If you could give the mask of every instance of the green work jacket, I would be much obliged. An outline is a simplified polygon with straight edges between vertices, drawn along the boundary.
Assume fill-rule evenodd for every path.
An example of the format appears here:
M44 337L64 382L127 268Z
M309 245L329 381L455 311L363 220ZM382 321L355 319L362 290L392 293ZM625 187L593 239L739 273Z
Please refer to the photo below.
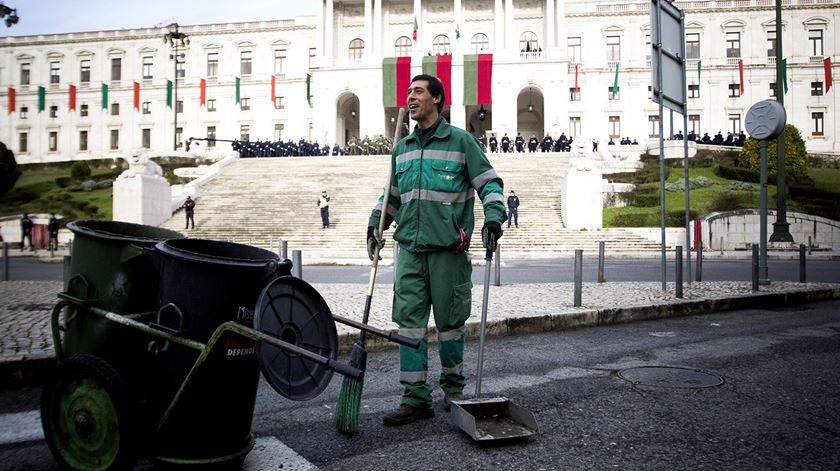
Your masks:
M476 193L482 201L485 221L505 222L507 218L504 201L503 179L498 175L483 152L476 138L462 129L452 126L441 116L437 129L422 146L416 130L398 143L392 151L392 169L390 194L385 228L395 220L399 226L393 235L402 249L417 253L449 249L459 244L461 228L469 239L474 229L474 202ZM383 199L381 195L369 219L369 226L378 227Z

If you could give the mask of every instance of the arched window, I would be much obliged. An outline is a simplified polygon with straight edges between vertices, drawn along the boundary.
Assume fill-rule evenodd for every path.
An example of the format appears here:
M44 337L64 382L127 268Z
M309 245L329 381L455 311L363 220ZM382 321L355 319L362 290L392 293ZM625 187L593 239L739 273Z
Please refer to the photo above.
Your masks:
M528 31L524 33L520 36L520 46L521 52L534 52L538 50L538 44L537 35L533 32Z
M364 48L364 40L357 38L350 42L348 51L349 53L349 59L353 60L357 60L362 59Z
M471 44L472 52L476 54L489 52L489 43L487 35L482 33L478 33L473 36L471 40Z
M432 54L437 55L444 55L449 54L450 48L450 43L449 38L445 35L437 35L433 40Z
M397 57L401 57L410 55L411 49L411 40L405 36L401 36L396 40L395 45L395 54Z

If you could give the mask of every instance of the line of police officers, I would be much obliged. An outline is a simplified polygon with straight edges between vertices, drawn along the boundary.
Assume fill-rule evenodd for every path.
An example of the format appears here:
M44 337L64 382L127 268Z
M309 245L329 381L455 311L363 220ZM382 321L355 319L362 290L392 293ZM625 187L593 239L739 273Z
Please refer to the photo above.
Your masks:
M562 133L556 140L547 134L541 143L533 133L527 145L528 153L538 152L570 152L574 139L566 137L565 133ZM501 153L508 153L514 152L521 153L525 152L525 138L518 132L512 147L510 138L505 133L501 140ZM483 150L487 152L489 146L490 152L495 153L499 152L499 142L494 134L489 139L483 135L478 138Z

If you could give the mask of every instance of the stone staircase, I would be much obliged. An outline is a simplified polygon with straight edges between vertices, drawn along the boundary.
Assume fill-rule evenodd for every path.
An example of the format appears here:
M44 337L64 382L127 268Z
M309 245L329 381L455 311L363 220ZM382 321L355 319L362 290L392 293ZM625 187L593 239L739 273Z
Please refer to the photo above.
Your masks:
M302 250L305 263L345 263L352 260L366 259L365 236L368 218L384 183L388 166L387 156L345 156L341 157L305 157L238 160L226 167L221 175L203 187L195 211L196 229L184 232L190 237L231 241L277 250L280 240L288 241L288 250ZM590 254L597 254L599 240L606 241L606 253L659 250L659 245L620 229L605 229L593 231L568 230L563 227L560 200L560 188L568 167L568 154L529 154L509 155L493 154L489 158L505 182L505 197L511 189L520 197L519 228L506 229L501 244L505 257L542 258L565 254L581 249ZM321 190L327 190L331 197L330 215L331 229L322 229L317 201ZM476 202L476 229L471 244L475 253L481 246L479 229L483 222L481 204ZM163 227L183 231L184 214L178 211ZM393 240L389 238L382 255L386 260L393 254Z

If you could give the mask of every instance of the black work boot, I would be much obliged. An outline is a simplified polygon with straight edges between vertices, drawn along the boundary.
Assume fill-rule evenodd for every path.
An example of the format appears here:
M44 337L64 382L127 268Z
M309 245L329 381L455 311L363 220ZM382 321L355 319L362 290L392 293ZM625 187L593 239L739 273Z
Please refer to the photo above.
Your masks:
M462 392L455 392L453 393L445 393L443 402L444 406L444 410L448 412L451 410L451 403L454 401L458 401L463 399L464 397Z
M383 417L383 424L386 426L398 426L412 423L417 420L422 419L431 418L435 416L433 409L431 409L416 407L404 404L401 404L398 408L385 414Z

